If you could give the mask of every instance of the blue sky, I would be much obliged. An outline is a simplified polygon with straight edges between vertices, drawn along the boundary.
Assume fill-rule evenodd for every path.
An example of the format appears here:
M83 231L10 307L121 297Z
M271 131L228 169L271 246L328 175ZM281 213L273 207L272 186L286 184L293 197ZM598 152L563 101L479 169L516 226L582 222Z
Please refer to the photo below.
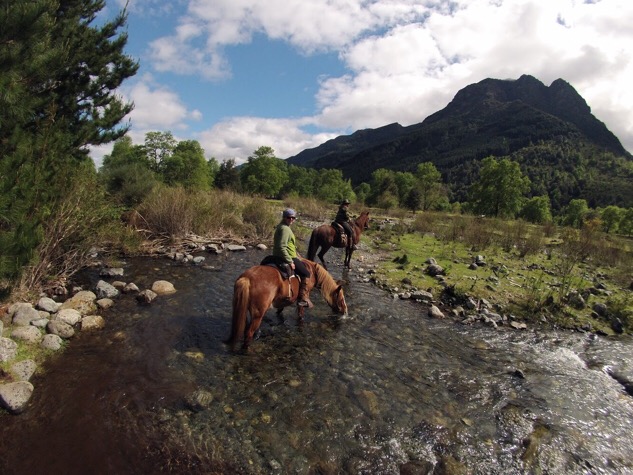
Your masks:
M405 126L423 121L427 116L445 107L461 88L486 78L513 79L528 73L548 85L557 78L565 79L585 98L596 117L615 133L629 151L633 151L633 32L633 2L627 0L167 0L129 0L127 53L141 62L138 74L124 83L119 93L136 104L130 116L132 140L141 145L147 131L171 131L178 140L198 139L209 159L245 161L261 145L272 147L279 158L286 158L337 136L397 122ZM125 5L125 0L108 0L102 15L111 17ZM97 166L112 145L92 150Z

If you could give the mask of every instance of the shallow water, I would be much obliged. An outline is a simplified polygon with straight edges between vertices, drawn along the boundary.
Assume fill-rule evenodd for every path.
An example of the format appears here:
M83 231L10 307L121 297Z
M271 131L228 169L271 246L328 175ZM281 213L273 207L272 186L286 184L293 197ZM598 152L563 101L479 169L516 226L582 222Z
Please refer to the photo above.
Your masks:
M633 343L630 338L607 339L584 334L466 327L449 320L429 320L424 305L392 300L386 293L333 265L332 276L349 280L345 286L350 319L335 317L317 292L303 324L297 324L291 307L280 321L271 310L263 323L261 335L247 354L229 352L222 341L228 334L233 281L243 270L262 259L261 251L207 257L208 268L178 265L166 260L136 259L127 263L125 280L146 289L157 278L172 281L179 292L142 307L130 296L122 296L105 316L108 328L98 334L78 336L63 355L47 365L47 373L34 379L36 391L25 414L0 417L0 473L111 473L276 473L282 474L342 473L359 474L440 473L520 474L525 473L633 473L633 399L611 373L630 379L633 366ZM94 283L98 277L90 274L84 277Z

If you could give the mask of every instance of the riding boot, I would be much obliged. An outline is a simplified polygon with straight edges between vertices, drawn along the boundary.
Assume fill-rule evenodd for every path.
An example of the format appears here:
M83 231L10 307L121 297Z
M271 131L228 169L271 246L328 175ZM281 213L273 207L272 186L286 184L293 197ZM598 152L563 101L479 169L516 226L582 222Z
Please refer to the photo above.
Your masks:
M308 297L307 293L308 294L306 286L307 284L305 280L306 279L302 280L301 280L298 293L297 304L298 306L305 307L309 306Z

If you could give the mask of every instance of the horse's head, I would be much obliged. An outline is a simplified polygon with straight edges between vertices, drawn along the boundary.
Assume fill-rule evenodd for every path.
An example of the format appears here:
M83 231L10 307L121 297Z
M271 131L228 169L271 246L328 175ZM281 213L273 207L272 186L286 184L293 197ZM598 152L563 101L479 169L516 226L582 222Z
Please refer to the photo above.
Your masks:
M344 292L342 286L343 285L338 285L334 292L335 295L330 306L331 306L332 310L338 314L347 316L348 310L344 296Z
M363 211L357 219L356 221L356 225L362 230L367 230L369 227L369 212L367 211Z

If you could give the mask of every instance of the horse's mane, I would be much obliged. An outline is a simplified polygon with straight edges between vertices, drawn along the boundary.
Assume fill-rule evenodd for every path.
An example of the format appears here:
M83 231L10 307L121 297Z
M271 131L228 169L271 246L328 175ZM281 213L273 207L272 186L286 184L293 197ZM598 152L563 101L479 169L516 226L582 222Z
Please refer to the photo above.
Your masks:
M363 211L356 219L353 224L360 228L362 230L365 224L368 222L369 218L369 212L367 211Z
M325 268L321 265L317 263L313 263L314 274L316 281L315 287L319 288L323 297L330 306L334 305L335 303L333 299L334 292L338 287L339 285L333 278Z

